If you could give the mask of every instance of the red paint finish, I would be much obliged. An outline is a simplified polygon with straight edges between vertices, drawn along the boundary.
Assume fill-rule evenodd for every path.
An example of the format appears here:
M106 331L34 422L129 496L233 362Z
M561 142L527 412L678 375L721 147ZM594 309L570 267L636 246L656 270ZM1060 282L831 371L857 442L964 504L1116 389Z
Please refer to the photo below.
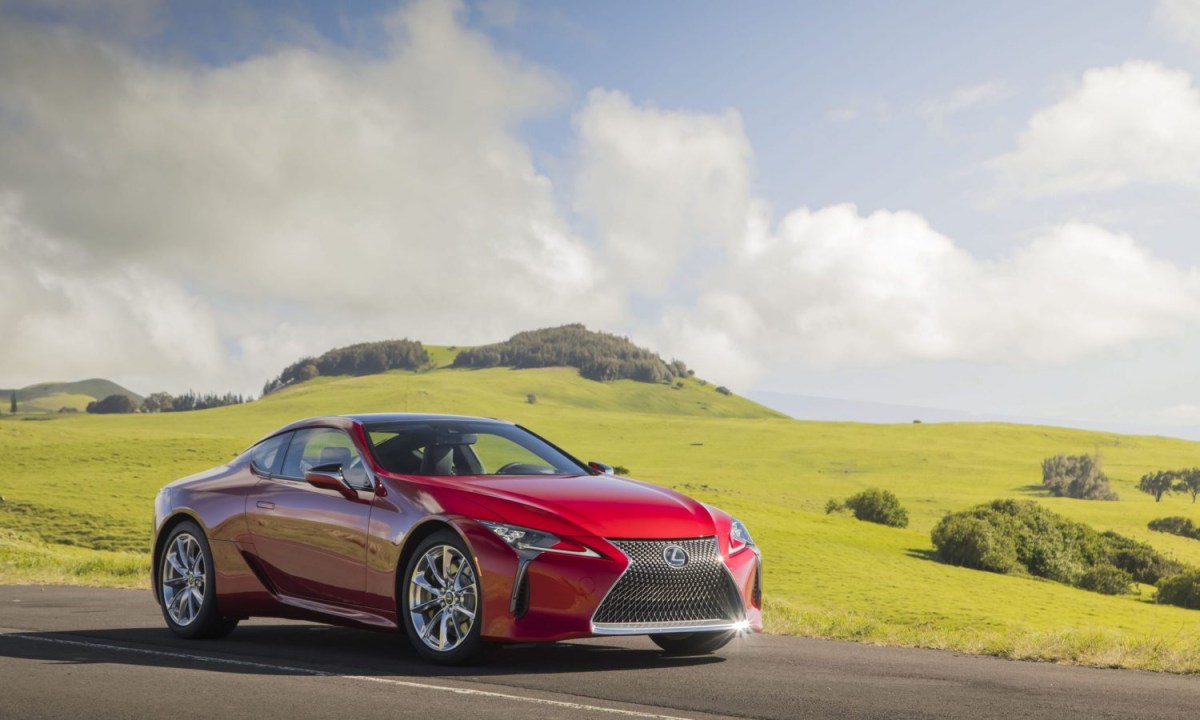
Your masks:
M280 429L263 440L307 428L323 427L343 430L369 467L369 486L343 493L277 474L281 463L267 469L251 466L257 444L229 464L175 482L163 488L155 502L155 589L162 541L175 521L186 519L199 523L212 546L219 612L230 617L276 616L393 630L400 627L399 608L408 579L403 576L410 552L431 531L451 529L465 541L478 571L481 592L481 630L485 639L508 642L553 641L593 635L592 616L630 563L606 538L653 540L717 537L722 559L745 605L738 616L754 631L762 630L762 615L753 593L762 560L754 545L730 554L730 516L669 489L594 472L579 462L577 472L552 475L474 475L418 476L388 472L374 455L363 426L372 423L434 422L445 419L487 423L500 421L400 414L311 418ZM482 522L502 523L546 532L591 551L592 556L541 553L528 562L529 605L519 617L510 608L519 565L518 553Z

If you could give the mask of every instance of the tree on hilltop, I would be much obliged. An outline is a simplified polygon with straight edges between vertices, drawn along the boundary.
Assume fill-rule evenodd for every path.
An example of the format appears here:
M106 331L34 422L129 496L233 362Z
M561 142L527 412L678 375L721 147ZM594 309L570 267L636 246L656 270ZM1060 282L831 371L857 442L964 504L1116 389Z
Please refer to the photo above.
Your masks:
M123 394L114 394L108 396L101 400L90 402L86 408L86 412L94 414L123 414L132 413L137 410L137 406L131 398Z

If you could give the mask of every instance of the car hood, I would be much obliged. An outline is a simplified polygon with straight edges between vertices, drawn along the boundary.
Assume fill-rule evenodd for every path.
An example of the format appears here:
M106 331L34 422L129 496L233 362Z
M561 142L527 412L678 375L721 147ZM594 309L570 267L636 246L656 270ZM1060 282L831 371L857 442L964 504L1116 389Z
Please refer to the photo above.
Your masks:
M564 521L578 528L583 534L615 539L676 539L712 536L716 533L714 521L707 508L701 503L669 489L611 475L582 476L500 476L458 477L460 487L468 487L483 502L509 522L561 534L565 530L558 527ZM507 502L486 502L489 498Z

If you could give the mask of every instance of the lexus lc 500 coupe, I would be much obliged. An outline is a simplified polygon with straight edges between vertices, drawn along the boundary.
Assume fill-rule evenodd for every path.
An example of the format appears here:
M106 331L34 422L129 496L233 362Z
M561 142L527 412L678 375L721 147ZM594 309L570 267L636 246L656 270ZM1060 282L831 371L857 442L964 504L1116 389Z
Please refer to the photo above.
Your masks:
M647 635L669 654L701 654L719 649L739 633L761 630L761 555L745 526L726 513L668 489L619 477L601 463L584 463L519 425L491 419L416 414L366 414L305 419L269 434L229 463L166 485L156 497L152 586L170 631L187 638L221 637L250 616L272 616L404 632L419 655L434 663L457 664L475 660L495 644L554 641L602 635Z

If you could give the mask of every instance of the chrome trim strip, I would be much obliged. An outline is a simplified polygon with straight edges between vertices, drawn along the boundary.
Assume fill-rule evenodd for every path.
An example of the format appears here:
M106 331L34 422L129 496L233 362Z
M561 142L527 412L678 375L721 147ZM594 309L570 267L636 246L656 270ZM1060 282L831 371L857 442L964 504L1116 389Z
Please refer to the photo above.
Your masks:
M637 635L703 631L726 631L739 629L745 626L745 621L711 620L700 621L649 623L592 623L592 632L598 635Z
M519 549L533 552L559 554L580 557L600 557L599 553L585 546L584 550L580 551L552 548L544 548L522 544L520 544Z

